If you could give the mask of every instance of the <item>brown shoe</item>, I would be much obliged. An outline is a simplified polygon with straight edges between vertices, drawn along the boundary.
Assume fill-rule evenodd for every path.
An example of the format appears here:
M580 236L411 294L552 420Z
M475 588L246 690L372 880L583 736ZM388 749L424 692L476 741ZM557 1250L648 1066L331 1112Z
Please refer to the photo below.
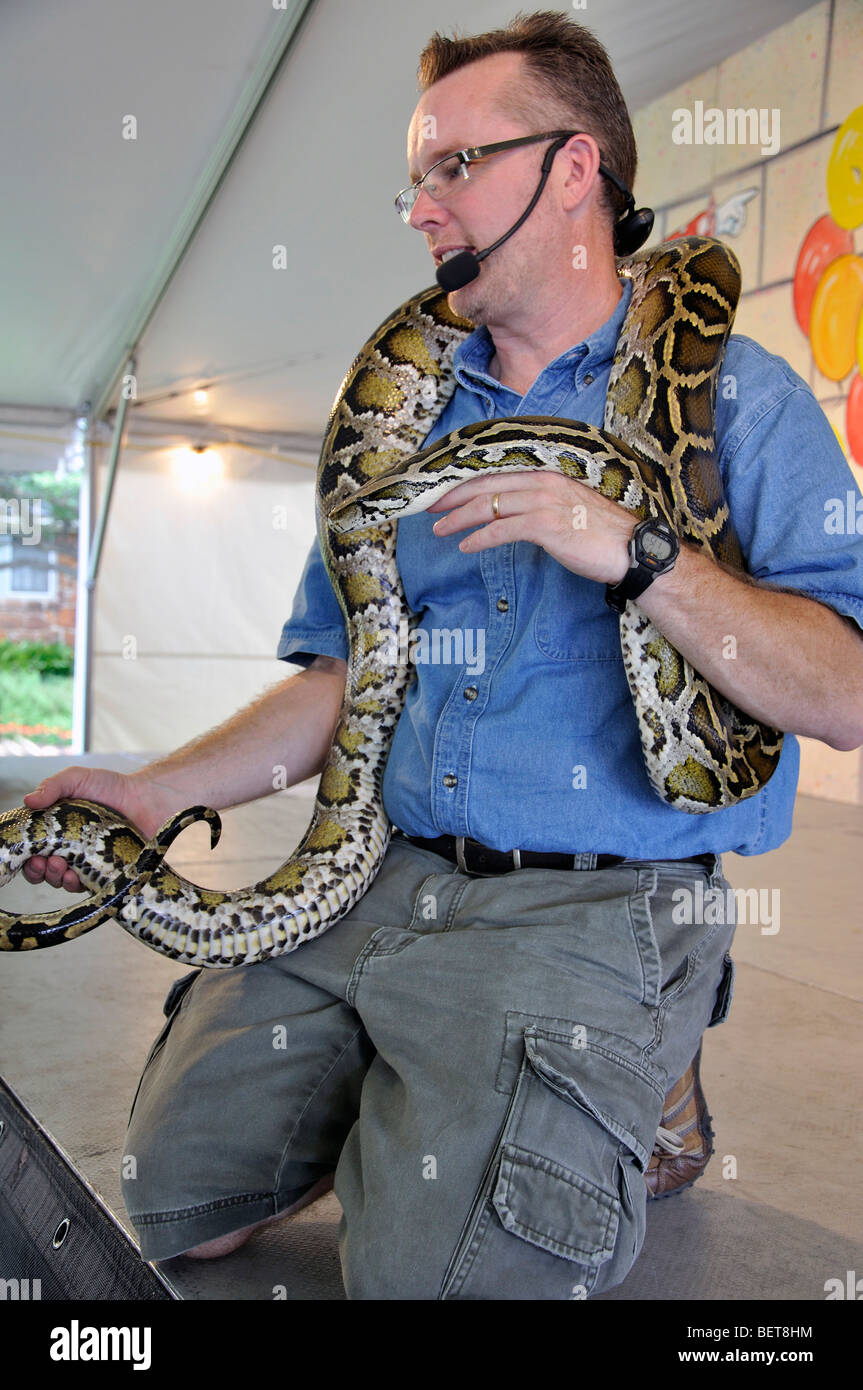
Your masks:
M671 1195L694 1183L703 1172L713 1151L713 1130L700 1080L701 1044L684 1076L668 1092L653 1152L645 1176L649 1196L655 1198Z

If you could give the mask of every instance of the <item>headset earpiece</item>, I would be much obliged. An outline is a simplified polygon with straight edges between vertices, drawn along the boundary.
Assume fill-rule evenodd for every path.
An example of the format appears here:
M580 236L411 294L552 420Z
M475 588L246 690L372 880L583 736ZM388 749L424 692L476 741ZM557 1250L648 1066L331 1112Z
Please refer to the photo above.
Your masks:
M645 208L637 210L630 210L614 227L614 249L616 257L624 257L634 254L648 238L654 225L654 211Z
M622 257L632 255L641 247L648 238L652 230L654 222L654 211L648 208L635 209L633 194L613 172L600 161L599 172L610 181L625 198L627 206L623 214L615 224L613 237L615 256Z

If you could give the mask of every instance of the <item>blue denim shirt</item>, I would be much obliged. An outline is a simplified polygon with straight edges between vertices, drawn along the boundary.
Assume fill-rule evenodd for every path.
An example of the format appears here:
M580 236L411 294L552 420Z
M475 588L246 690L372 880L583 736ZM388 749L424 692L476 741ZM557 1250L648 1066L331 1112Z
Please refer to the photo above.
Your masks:
M605 604L604 586L572 573L535 544L521 540L468 556L457 549L464 532L437 538L431 528L438 514L421 513L398 523L397 559L408 601L427 636L416 654L417 676L396 729L384 779L384 805L391 820L410 835L466 835L496 849L611 853L637 858L682 858L708 851L757 854L780 845L790 833L799 762L799 743L787 734L778 768L763 791L735 806L699 816L673 809L658 798L647 781L634 710L621 656L618 618ZM860 496L837 439L808 386L785 362L746 337L733 335L727 346L716 409L717 447L731 512L751 574L820 600L863 625L863 536L836 532L836 502ZM494 344L482 326L462 343L453 357L457 388L425 443L476 420L521 415L558 416L602 426L610 367L632 288L624 280L624 294L605 325L546 365L523 398L487 374ZM316 654L348 657L343 618L315 540L278 648L278 657L307 666ZM462 633L463 651L449 644L453 629Z

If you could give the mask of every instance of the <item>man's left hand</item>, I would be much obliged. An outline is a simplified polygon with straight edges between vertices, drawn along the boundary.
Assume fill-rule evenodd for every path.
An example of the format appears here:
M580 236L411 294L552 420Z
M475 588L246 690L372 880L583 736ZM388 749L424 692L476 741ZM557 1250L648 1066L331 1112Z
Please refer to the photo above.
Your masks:
M628 545L638 517L579 481L551 471L522 470L485 477L459 484L427 509L431 513L443 511L448 513L434 523L435 535L449 535L474 525L481 528L459 542L459 549L468 554L523 539L535 543L572 572L604 584L621 582L631 566ZM493 516L492 498L498 493L500 517Z

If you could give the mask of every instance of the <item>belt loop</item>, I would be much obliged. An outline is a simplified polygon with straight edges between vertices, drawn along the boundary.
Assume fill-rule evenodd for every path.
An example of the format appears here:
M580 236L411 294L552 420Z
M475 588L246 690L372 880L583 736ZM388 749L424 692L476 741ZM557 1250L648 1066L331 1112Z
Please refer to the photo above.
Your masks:
M515 870L522 868L521 861L520 849L513 849L512 852Z
M456 858L458 867L463 873L468 873L468 871L464 856L464 841L465 837L455 837Z
M593 870L596 868L597 854L594 852L584 852L573 855L573 870Z

